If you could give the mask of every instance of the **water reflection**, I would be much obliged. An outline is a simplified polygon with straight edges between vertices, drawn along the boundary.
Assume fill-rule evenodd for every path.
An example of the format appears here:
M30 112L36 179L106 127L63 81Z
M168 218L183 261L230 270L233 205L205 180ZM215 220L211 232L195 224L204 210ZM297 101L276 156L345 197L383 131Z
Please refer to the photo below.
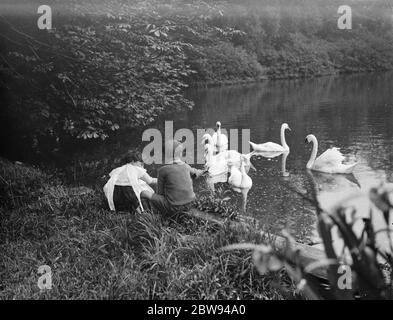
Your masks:
M310 176L315 188L314 188L318 193L325 192L345 193L352 192L355 190L360 191L360 185L356 177L352 174L331 174L307 170L307 174Z
M285 177L289 177L289 173L286 168L286 164L287 158L289 154L289 152L284 152L282 156L282 162L281 160L282 165L281 166L282 176Z
M317 173L309 171L307 172L311 179L321 208L326 212L334 212L339 205L350 209L342 212L345 216L346 221L352 224L352 229L359 240L361 239L365 228L365 220L369 220L375 232L375 239L377 247L383 252L387 253L392 251L393 242L386 230L392 225L392 216L388 222L385 221L383 213L370 201L368 193L362 192L357 180L350 175L334 175ZM333 226L332 233L333 247L338 255L350 260L350 253L344 250L344 241L341 234L336 226ZM312 242L320 244L316 246L322 248L322 242L316 233ZM382 256L377 256L380 262L384 262Z
M310 153L309 147L304 145L304 137L311 132L317 136L321 150L325 150L333 146L340 148L343 154L352 156L359 162L352 175L325 175L321 173L313 173L314 180L318 186L321 199L326 202L335 200L335 195L326 196L330 192L344 194L357 190L364 192L381 181L393 181L393 97L391 93L391 84L393 80L393 73L387 73L300 80L274 81L256 85L190 90L189 97L195 101L196 107L191 111L179 117L177 125L187 127L213 127L216 120L220 120L223 126L228 129L237 128L241 139L241 129L251 129L250 141L270 141L277 136L277 127L286 121L292 129L286 140L291 149L291 154L259 155L252 160L258 172L250 172L254 183L249 195L249 212L264 221L273 229L277 231L284 227L290 227L298 237L313 237L315 230L315 213L312 206L293 192L293 188L307 194L312 188L305 169Z

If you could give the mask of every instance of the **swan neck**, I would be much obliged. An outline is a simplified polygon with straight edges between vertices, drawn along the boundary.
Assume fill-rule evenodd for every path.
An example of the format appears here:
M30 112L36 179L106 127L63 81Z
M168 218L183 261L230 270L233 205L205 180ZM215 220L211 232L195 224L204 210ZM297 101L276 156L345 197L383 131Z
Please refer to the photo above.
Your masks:
M310 158L307 164L307 168L309 169L313 166L317 155L318 147L318 143L315 137L312 137L313 148L311 154Z
M285 130L286 130L284 126L283 127L282 125L280 134L281 136L281 145L286 149L288 149L289 148L286 142L285 135Z
M241 160L240 166L240 170L243 175L246 174L245 165L243 161Z

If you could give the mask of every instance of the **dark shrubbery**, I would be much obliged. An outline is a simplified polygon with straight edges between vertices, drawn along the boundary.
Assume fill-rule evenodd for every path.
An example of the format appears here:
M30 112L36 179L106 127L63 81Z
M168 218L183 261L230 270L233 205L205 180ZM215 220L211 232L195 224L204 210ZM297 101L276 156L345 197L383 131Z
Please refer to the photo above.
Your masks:
M233 44L225 42L220 42L213 46L197 48L201 55L197 59L193 60L191 65L196 71L195 77L197 81L209 82L213 83L220 82L225 82L229 80L237 81L247 79L257 80L264 74L264 70L257 60L255 54L250 53L241 47L235 47Z

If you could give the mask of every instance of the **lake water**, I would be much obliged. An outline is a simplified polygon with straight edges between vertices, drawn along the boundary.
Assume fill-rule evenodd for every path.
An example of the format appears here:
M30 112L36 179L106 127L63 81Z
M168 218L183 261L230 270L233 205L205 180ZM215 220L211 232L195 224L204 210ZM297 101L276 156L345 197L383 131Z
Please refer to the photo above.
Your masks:
M264 221L271 230L276 232L285 227L290 229L298 238L307 239L312 238L315 232L315 212L308 202L302 199L294 190L305 193L310 191L313 181L317 186L322 206L327 205L338 197L356 190L366 191L381 181L393 181L393 73L384 73L320 78L307 80L289 80L265 82L259 84L190 90L188 95L195 103L195 109L178 116L174 125L179 128L213 128L217 120L221 121L223 129L250 129L251 140L257 143L271 141L280 143L280 127L283 122L287 122L292 130L286 134L290 152L286 160L286 170L289 174L283 175L282 156L271 159L260 157L253 157L252 162L256 168L257 172L249 171L254 183L249 195L248 213ZM305 168L311 152L311 145L305 145L305 136L311 133L319 139L319 154L332 146L340 147L343 154L359 162L352 176L309 173ZM233 193L232 202L236 205L240 205L240 195Z
M268 81L257 84L231 86L189 90L187 96L195 102L194 110L166 116L151 127L159 128L163 132L165 120L174 120L174 130L181 128L189 128L196 134L198 128L214 128L217 120L221 121L223 129L239 129L239 142L242 129L250 129L251 141L258 143L270 141L280 143L280 127L283 122L287 122L291 129L286 135L291 152L286 156L285 170L288 174L283 174L283 156L270 159L255 156L251 160L257 171L248 172L253 180L253 188L249 191L247 213L261 220L267 229L276 233L285 228L289 229L298 240L312 240L316 233L316 216L313 207L296 192L308 194L316 184L321 206L329 206L339 198L355 191L365 191L383 181L393 182L393 73L328 77L313 79ZM82 177L90 176L91 181L97 181L99 176L113 168L113 161L129 148L141 143L141 136L126 136L118 139L115 145L107 143L95 150L78 151L74 158L66 161L70 166L75 181L81 181ZM312 132L319 140L319 155L331 146L340 147L343 154L359 162L352 176L311 173L305 168L311 152L311 145L305 145L305 137ZM231 192L231 205L240 209L241 199L239 193ZM148 166L149 171L154 177L158 166ZM197 193L206 188L200 181L196 187ZM364 210L368 210L366 206L359 202Z

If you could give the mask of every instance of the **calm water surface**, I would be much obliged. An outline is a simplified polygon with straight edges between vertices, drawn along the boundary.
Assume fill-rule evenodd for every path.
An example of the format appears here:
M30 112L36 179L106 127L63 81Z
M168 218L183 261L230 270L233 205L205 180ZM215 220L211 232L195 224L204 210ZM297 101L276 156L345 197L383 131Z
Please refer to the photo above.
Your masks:
M321 201L328 202L354 190L366 190L382 181L393 181L393 73L334 77L305 80L294 80L274 81L253 85L190 90L188 95L195 103L195 109L178 116L174 127L195 129L214 127L216 121L220 120L224 129L251 129L251 141L258 143L271 141L280 143L279 131L282 122L287 122L293 131L287 131L287 142L290 147L290 152L285 161L282 156L272 159L253 157L252 161L257 170L249 172L254 184L249 194L248 213L262 220L276 232L285 227L290 228L298 238L309 238L313 236L315 228L315 214L311 206L292 190L308 193L314 182L317 186ZM355 158L359 163L352 176L318 174L314 173L310 175L305 168L311 152L311 145L305 145L305 136L312 133L319 139L319 154L331 146L340 147L342 152L350 158ZM231 200L237 205L240 203L240 196L234 192ZM283 159L288 173L283 176Z

